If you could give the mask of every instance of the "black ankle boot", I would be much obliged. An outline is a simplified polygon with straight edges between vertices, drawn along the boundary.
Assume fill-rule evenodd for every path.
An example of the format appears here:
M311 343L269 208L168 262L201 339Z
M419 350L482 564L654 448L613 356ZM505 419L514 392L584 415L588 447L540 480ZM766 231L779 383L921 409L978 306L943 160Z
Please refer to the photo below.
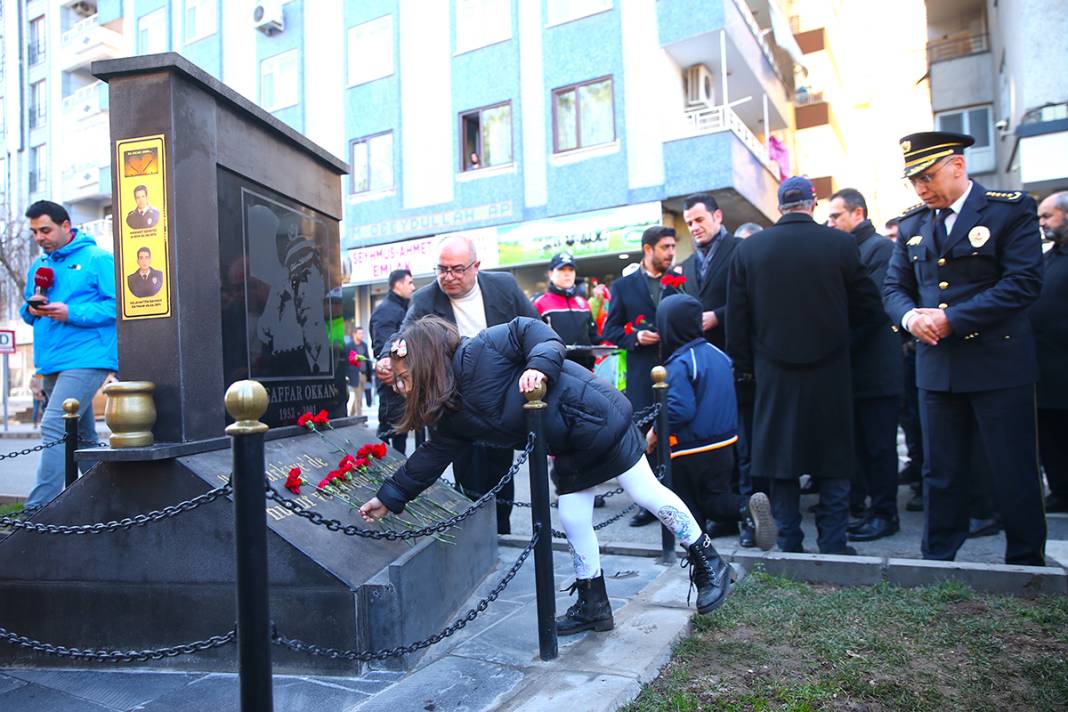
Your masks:
M697 591L696 607L699 613L706 614L721 606L728 596L733 583L733 570L720 556L707 535L703 534L700 539L688 547L688 557L682 565L689 566L691 589L696 587Z
M569 589L569 594L578 591L578 600L561 616L556 619L557 634L561 636L571 635L590 630L601 632L613 630L614 624L610 603L605 588L603 572L598 577L591 579L576 579Z

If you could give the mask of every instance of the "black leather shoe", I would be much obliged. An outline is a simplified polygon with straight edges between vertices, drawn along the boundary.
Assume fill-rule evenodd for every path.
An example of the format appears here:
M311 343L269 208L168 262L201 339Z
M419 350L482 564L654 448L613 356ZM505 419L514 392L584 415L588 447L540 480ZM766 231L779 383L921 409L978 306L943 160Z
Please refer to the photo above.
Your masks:
M739 540L739 546L743 548L756 548L755 531L756 529L743 523L740 527Z
M910 499L907 502L905 506L906 510L912 512L920 512L924 511L924 506L922 494L918 493L914 493Z
M992 518L990 519L969 519L969 527L968 538L976 538L997 535L1001 530L1001 526L997 519Z
M1048 513L1061 513L1068 512L1068 498L1052 494L1050 494L1045 499L1045 511Z
M884 517L872 516L859 528L848 533L848 539L851 541L872 541L891 536L899 531L899 523L897 519L888 519Z
M706 533L711 538L715 538L739 535L739 528L737 522L722 522L713 520L709 520L706 526Z
M642 527L659 520L654 515L643 508L639 510L636 514L632 516L629 522L629 527Z
M847 533L851 534L863 528L869 519L866 514L862 516L858 517L852 514L851 513L847 528Z

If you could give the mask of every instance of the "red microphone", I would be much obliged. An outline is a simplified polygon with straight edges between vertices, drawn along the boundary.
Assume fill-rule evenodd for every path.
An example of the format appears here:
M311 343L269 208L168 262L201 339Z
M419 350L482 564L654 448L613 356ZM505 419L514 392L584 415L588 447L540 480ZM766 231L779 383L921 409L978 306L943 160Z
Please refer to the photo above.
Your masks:
M43 305L47 300L42 293L54 285L54 272L51 267L43 266L37 269L34 275L35 290L34 295L29 301L37 306Z

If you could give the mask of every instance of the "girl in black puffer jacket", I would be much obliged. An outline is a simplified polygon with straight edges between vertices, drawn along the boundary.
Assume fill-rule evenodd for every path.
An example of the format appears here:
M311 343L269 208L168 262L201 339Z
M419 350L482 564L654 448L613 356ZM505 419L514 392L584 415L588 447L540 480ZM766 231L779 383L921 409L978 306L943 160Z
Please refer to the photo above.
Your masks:
M359 511L367 521L402 512L406 504L435 481L453 460L476 442L519 450L527 441L523 394L546 384L545 445L555 457L560 517L573 554L579 600L557 622L558 633L565 635L587 630L611 630L613 622L600 565L598 544L592 523L594 492L589 488L616 477L631 499L657 516L688 549L692 581L698 590L697 609L704 614L720 606L729 594L733 576L680 498L657 481L644 455L644 439L633 422L628 399L578 365L564 360L565 347L553 330L538 320L520 317L507 324L491 327L473 338L461 340L454 325L433 315L414 322L393 341L391 352L395 388L406 397L404 419L395 426L401 431L430 426L432 435Z

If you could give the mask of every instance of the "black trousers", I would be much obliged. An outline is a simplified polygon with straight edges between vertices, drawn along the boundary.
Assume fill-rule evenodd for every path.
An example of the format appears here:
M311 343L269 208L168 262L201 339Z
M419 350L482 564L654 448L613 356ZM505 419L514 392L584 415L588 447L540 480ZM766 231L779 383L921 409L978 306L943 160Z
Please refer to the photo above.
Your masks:
M851 485L850 503L854 510L865 508L866 498L870 497L870 514L890 520L897 520L897 444L896 440L899 400L897 396L858 399L854 401L854 435L857 466Z
M719 449L674 458L671 462L672 476L672 488L695 517L702 529L706 529L706 521L710 519L719 522L736 522L740 520L740 509L749 499L734 492L731 486L732 474L735 470L735 454L733 444Z
M470 499L476 500L496 485L512 464L514 452L510 449L475 444L453 462L453 472L457 482ZM498 495L497 508L497 529L499 534L510 534L510 516L515 495L514 480L508 482Z
M1038 409L1039 454L1051 494L1063 499L1068 499L1068 410Z
M767 477L755 475L751 470L752 435L753 431L754 407L752 402L740 402L738 408L739 440L736 446L737 450L737 467L739 474L739 492L747 497L757 492L770 493L771 483Z
M909 463L921 472L924 460L921 420L919 410L919 393L916 383L916 356L914 348L905 349L903 357L904 371L904 390L901 400L901 411L899 417L899 423L904 433Z
M390 386L380 386L379 391L379 402L378 415L379 423L377 429L378 437L386 440L389 445L402 454L406 454L407 433L391 434L393 430L393 424L399 421L403 415L405 401L404 397L394 392Z
M972 436L980 438L991 473L991 495L1006 534L1005 563L1043 566L1046 529L1038 464L1034 385L1010 388L969 393L956 393L921 390L921 416L923 421L924 445L928 466L924 474L925 527L922 544L923 558L937 560L953 560L968 535Z

